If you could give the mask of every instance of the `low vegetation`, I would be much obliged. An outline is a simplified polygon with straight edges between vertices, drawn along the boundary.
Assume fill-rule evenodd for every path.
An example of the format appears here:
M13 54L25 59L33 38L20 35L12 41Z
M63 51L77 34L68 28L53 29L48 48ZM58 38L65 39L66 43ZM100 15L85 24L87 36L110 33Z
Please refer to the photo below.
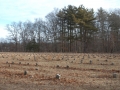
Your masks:
M120 61L119 63L120 58L120 54L108 54L80 53L9 53L1 52L0 55L0 90L13 90L17 88L17 90L23 90L27 89L32 90L39 89L44 90L42 89L49 90L59 90L87 90L120 90ZM113 63L112 65L110 64Z

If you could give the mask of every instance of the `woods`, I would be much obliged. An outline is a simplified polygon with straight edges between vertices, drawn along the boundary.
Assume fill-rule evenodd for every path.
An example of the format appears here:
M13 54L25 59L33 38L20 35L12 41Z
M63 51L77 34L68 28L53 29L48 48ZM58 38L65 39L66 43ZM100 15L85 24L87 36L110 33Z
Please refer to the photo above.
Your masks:
M6 25L6 29L9 31L9 35L8 40L10 41L5 41L0 43L0 51L6 51L27 52L74 52L83 53L94 52L115 53L120 52L120 9L116 9L109 11L109 12L102 8L99 8L95 13L93 9L91 9L85 8L82 4L78 7L70 5L68 5L68 6L61 9L55 9L51 12L49 13L45 16L45 20L38 18L35 19L34 22L27 20L29 21L21 22L13 22L10 24Z

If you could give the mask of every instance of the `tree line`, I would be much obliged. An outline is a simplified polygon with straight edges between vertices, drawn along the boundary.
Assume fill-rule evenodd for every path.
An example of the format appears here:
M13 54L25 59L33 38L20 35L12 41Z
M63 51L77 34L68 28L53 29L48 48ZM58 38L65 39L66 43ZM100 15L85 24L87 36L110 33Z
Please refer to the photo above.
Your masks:
M84 53L93 52L102 52L107 53L120 52L120 9L116 9L109 11L109 12L102 8L103 7L99 8L95 13L94 9L90 9L86 8L82 5L81 5L77 7L72 5L68 5L68 6L61 9L55 9L51 12L49 13L45 16L45 20L40 19L42 18L37 18L32 22L28 20L24 22L18 21L20 22L12 22L11 24L7 24L6 27L7 31L9 31L9 42L1 42L0 45L0 50L2 51L6 51L27 52L80 52Z

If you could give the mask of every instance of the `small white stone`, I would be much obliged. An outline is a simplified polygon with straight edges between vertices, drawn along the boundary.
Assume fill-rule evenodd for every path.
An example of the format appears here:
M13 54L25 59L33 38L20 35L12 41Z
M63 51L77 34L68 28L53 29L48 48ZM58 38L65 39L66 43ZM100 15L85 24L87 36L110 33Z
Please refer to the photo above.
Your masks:
M60 79L61 75L60 74L56 74L56 79Z

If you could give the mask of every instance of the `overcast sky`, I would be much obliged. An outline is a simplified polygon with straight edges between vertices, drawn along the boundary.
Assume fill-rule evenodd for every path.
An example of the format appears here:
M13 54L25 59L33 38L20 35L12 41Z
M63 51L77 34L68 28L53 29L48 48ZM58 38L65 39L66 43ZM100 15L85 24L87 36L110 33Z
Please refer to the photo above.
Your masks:
M81 5L82 4L87 8L94 8L92 9L96 10L101 7L103 7L105 9L109 9L120 8L120 0L0 0L0 37L4 37L5 38L7 34L7 31L5 29L5 25L8 24L9 24L14 21L16 22L21 21L32 20L32 21L36 18L43 18L43 20L45 16L55 8L60 8L58 9L64 8L64 6L72 5L77 6Z

